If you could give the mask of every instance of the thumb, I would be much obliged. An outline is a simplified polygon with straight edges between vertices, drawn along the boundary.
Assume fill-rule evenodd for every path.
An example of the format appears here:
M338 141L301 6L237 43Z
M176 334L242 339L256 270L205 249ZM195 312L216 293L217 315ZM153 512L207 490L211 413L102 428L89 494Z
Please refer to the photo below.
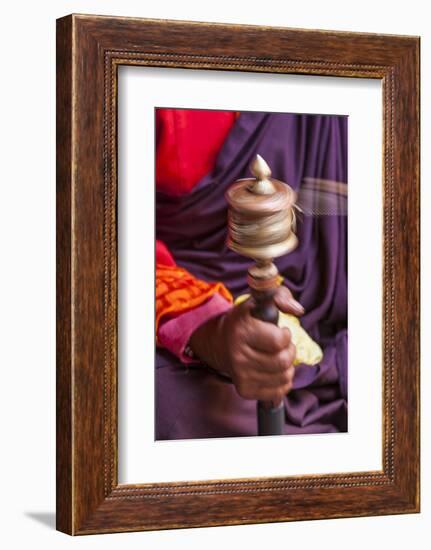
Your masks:
M275 303L280 310L285 313L289 313L297 316L301 316L305 313L305 309L303 307L298 301L293 298L292 294L288 288L284 286L279 286L275 294L274 299Z

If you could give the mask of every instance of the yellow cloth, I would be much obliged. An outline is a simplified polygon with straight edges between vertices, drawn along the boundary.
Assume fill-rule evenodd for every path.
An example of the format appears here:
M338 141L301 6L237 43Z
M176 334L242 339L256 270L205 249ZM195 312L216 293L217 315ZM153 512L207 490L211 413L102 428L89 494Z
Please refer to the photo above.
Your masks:
M292 341L296 347L296 356L294 362L294 366L303 363L309 365L314 365L319 363L323 357L323 353L320 347L308 334L302 327L298 318L292 315L281 312L279 312L278 327L288 327L292 336ZM236 298L235 305L239 304L246 300L249 296L247 293Z

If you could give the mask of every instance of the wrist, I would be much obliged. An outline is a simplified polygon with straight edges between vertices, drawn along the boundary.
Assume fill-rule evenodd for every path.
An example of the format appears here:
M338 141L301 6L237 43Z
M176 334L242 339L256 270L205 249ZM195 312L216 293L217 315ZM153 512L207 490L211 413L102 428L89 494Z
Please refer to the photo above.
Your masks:
M210 319L198 327L192 334L188 344L191 355L192 354L204 363L212 368L225 375L229 375L230 373L228 362L223 352L224 332L224 327L226 319L226 313L223 313Z
M197 355L197 349L201 350L201 346L193 348L190 343L192 334L200 327L231 308L230 303L218 294L216 294L203 304L191 310L161 324L158 331L158 345L166 348L179 358L183 364L198 363L204 361L201 357ZM203 350L199 354L203 357Z

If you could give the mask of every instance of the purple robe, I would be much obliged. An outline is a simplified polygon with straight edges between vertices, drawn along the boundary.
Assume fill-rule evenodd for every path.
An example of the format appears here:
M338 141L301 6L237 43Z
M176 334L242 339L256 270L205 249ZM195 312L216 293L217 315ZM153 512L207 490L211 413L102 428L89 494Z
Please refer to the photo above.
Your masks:
M297 189L305 176L347 182L347 116L276 114L245 112L238 117L219 154L213 171L205 176L189 194L178 198L156 193L156 237L165 242L179 265L205 281L222 281L235 297L247 291L246 272L252 261L233 252L226 247L227 207L223 193L237 179L251 176L248 166L255 154L260 154L270 166L274 177ZM325 351L321 363L315 366L297 365L293 389L285 398L285 434L347 431L347 217L338 216L300 217L297 229L299 245L295 252L274 260L286 285L307 311L300 322ZM156 439L177 439L257 435L256 401L241 399L231 382L204 365L186 366L166 350L157 349L156 358Z

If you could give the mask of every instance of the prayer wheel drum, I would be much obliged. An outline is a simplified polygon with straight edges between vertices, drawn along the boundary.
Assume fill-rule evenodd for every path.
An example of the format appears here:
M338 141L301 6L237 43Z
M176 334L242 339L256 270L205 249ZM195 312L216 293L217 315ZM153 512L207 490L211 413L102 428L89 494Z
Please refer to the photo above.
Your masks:
M293 231L295 217L293 207L297 194L285 183L269 177L271 172L265 161L258 154L250 167L255 178L237 180L227 191L225 196L229 205L228 230L228 246L234 251L244 256L250 257L260 263L270 262L274 258L285 254L293 250L297 245L297 238Z
M278 310L273 301L273 297L279 283L278 270L272 262L273 258L289 253L296 248L298 241L294 232L295 226L294 206L296 195L292 188L285 183L270 177L272 172L262 157L258 154L249 166L254 178L242 179L232 184L225 195L229 207L228 216L228 247L239 254L255 260L255 264L248 269L248 283L256 304L252 314L261 320L277 324L278 320ZM284 432L284 404L258 402L258 435L278 435Z

